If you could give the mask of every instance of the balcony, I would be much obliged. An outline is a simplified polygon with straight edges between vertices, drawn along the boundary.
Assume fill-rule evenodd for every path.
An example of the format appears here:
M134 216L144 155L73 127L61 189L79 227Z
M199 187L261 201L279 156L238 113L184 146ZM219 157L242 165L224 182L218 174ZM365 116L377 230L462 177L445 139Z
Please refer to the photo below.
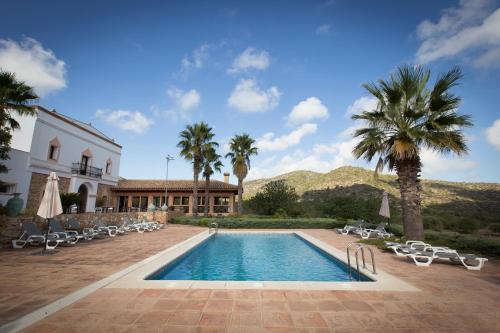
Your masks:
M87 176L95 178L102 178L102 169L100 168L96 168L91 166L87 166L83 164L79 163L73 163L72 166L72 174L75 174Z

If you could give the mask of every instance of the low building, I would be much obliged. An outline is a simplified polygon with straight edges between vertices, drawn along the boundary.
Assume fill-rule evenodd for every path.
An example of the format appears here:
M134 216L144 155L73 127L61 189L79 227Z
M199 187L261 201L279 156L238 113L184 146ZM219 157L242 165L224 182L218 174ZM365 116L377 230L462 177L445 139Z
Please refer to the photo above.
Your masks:
M149 205L153 204L157 209L165 204L165 191L167 190L168 201L167 202L169 209L182 211L190 216L193 212L193 180L187 180L155 180L122 179L118 182L118 186L111 189L113 196L113 205L115 209L120 212L137 210L142 211L146 211ZM210 180L209 193L209 214L214 215L225 214L230 214L235 212L235 201L238 191L238 187L229 183L229 174L225 173L224 182L215 180ZM203 214L205 199L205 181L200 181L198 188L198 212Z
M110 188L118 185L121 150L121 146L91 125L59 113L54 110L50 111L37 105L35 116L14 116L20 125L20 129L14 131L11 143L10 159L2 162L8 167L8 173L0 174L0 178L4 183L0 189L0 202L4 205L13 193L20 193L20 197L24 200L24 208L37 209L43 195L47 177L53 170L59 177L59 184L60 192L76 192L80 193L82 200L81 212L93 212L96 205L96 198L102 198L105 206L110 204L111 193Z

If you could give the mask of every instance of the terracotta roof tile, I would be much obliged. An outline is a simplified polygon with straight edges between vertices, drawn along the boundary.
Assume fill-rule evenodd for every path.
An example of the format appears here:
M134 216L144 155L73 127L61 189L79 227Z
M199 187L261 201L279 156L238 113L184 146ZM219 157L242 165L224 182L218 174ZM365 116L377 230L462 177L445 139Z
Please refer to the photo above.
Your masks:
M117 186L114 190L161 190L165 189L165 180L151 179L152 180L144 179L120 179ZM168 190L193 190L193 180L168 180ZM209 189L216 190L230 190L237 191L238 187L236 185L230 184L220 181L215 180L211 180L210 183ZM200 179L198 186L198 190L205 189L205 181Z

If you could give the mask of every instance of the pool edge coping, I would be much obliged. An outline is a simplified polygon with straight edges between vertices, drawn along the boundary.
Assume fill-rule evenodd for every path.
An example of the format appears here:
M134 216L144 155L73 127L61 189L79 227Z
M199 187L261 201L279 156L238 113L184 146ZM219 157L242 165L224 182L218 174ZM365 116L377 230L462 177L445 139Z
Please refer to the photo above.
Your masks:
M215 234L205 231L185 241L177 247L164 250L152 260L105 286L105 288L136 289L244 289L280 290L332 290L355 291L404 291L413 292L421 290L398 278L379 269L375 275L368 270L360 267L360 272L374 281L363 281L259 281L213 281L191 280L144 280L149 276ZM294 234L322 250L347 265L346 253L339 250L300 230L219 230L218 232L226 234L231 233L271 233ZM351 266L355 264L355 259L351 256Z

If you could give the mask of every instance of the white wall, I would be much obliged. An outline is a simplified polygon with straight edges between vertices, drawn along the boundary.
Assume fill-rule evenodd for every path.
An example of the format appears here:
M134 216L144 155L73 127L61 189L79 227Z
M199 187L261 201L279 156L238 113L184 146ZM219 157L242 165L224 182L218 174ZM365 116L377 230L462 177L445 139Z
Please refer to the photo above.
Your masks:
M19 123L20 127L18 130L14 130L12 134L11 148L26 152L30 152L31 148L33 134L37 117L33 116L20 116L14 113L12 116Z
M27 170L29 155L29 153L15 149L11 149L10 154L10 159L1 162L8 167L8 173L0 174L0 179L4 182L14 184L16 184L14 192L21 193L20 197L24 200L24 207L26 206L27 198L29 187L31 180L31 173ZM0 194L0 202L3 206L13 196L10 194Z
M117 183L119 175L119 167L121 152L121 148L94 135L78 128L62 120L56 118L44 112L39 112L32 140L30 159L30 167L31 171L46 173L53 171L59 172L61 176L71 177L71 165L81 161L81 156L83 151L89 148L93 156L90 163L91 166L103 169L103 177L101 182L112 185ZM57 137L61 145L57 162L47 160L49 146L49 142L56 137ZM112 169L110 175L104 175L106 163L109 157L112 161Z

